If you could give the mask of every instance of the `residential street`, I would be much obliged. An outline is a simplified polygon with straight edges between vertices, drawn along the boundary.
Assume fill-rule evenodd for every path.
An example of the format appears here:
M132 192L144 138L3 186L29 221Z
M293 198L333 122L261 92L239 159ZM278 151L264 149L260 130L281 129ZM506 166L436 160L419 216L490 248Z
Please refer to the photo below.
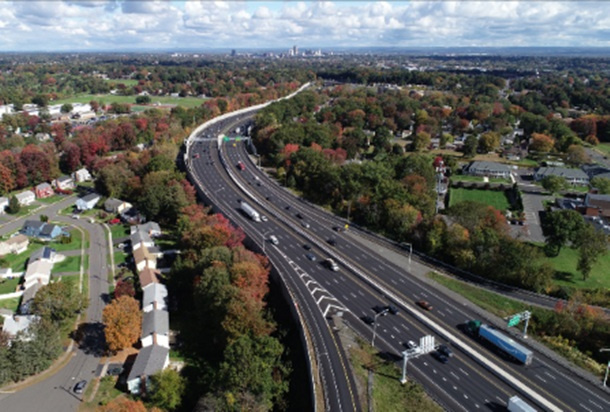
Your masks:
M76 382L85 379L90 384L98 372L99 363L102 356L104 347L103 328L101 322L102 312L108 292L107 269L108 239L101 224L92 224L85 220L74 220L66 216L57 216L57 212L73 203L75 198L70 198L39 211L34 215L27 218L37 219L40 214L48 215L51 220L78 226L89 233L90 237L89 256L89 306L86 313L85 326L86 336L79 348L76 344L72 350L72 357L67 365L53 375L36 384L14 393L6 393L0 394L0 408L1 412L46 411L58 411L67 412L77 410L82 395L74 395L73 388ZM26 218L22 218L0 227L0 234L8 233L18 229Z

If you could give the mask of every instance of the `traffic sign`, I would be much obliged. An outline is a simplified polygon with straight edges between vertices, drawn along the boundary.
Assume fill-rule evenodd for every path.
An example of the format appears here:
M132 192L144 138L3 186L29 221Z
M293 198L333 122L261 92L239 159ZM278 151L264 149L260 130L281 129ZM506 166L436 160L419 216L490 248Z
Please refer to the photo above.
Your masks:
M236 139L236 142L240 142L241 140L241 138L240 137L236 137L235 141Z
M229 137L225 136L223 137L223 141L228 142L229 141Z
M521 319L521 314L519 314L512 317L508 320L508 327L511 327L516 325L520 323Z

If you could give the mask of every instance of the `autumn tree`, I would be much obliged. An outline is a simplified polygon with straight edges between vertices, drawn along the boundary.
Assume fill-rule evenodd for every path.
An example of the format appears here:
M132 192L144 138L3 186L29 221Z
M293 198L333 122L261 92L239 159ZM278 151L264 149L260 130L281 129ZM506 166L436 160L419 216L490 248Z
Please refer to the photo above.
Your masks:
M566 153L566 162L571 165L577 167L590 162L590 158L583 146L579 145L570 145Z
M423 131L421 131L414 136L412 140L412 150L415 151L421 151L427 149L430 145L431 141L431 137L430 134Z
M15 188L15 183L10 169L0 163L0 195L5 195L11 191Z
M138 401L134 400L122 396L112 400L105 405L97 407L97 412L148 412L145 406L139 399Z
M484 153L493 152L499 147L501 138L497 132L488 132L481 135L478 142L478 151Z
M547 153L551 151L554 146L554 142L553 138L547 135L538 133L532 133L532 142L529 147L530 150L543 153Z
M138 341L141 331L142 316L138 301L129 296L121 296L108 305L104 308L102 318L104 325L106 342L109 350L114 353L132 345Z
M117 299L122 296L126 296L135 297L135 289L133 283L133 281L129 280L121 280L116 283L114 291L114 298Z
M149 398L150 402L157 407L165 411L174 411L179 407L186 389L186 380L176 371L172 369L166 369L156 373L151 376L151 388Z

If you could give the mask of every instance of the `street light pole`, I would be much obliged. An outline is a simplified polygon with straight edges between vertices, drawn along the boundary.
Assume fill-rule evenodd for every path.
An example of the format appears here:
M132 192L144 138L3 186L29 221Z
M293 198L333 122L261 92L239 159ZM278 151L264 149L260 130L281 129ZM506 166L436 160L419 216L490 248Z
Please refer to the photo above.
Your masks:
M610 368L610 361L609 361L606 368L605 375L603 382L603 385L605 388L607 381ZM604 348L599 350L602 352L610 351L610 348Z
M272 231L268 231L262 234L263 246L263 253L265 253L266 237L266 235L270 233Z
M375 347L374 346L374 343L376 335L377 322L377 318L380 316L384 316L388 313L389 309L390 308L385 308L374 316L374 331L372 339L371 346Z

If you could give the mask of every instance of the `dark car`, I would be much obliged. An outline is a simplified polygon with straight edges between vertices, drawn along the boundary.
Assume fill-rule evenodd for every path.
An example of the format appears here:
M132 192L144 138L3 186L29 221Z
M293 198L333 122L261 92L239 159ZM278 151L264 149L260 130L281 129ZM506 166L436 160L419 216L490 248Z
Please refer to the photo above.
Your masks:
M398 308L396 306L392 305L388 305L387 308L390 313L394 315L397 315L399 312Z
M432 353L435 358L442 363L445 364L447 363L449 359L445 356L445 355L438 351L436 351Z
M433 306L428 302L424 300L419 300L421 301L416 302L418 306L419 306L427 310L432 310Z
M81 380L83 381L79 381L74 387L74 392L77 394L82 394L86 385L87 385L87 380Z
M327 243L332 246L336 246L337 242L336 240L331 238L327 240Z
M386 311L387 307L385 306L379 305L377 305L373 307L373 310L378 314L384 311Z
M453 352L445 345L440 345L438 348L438 352L442 354L448 358L453 357Z
M290 210L291 208L290 204L289 206L288 204L285 208L286 210Z
M191 157L194 159L197 159L201 156L199 154L195 154Z
M362 317L362 319L366 324L373 325L375 322L374 318L370 316L367 315L367 316Z
M307 250L311 250L311 246L307 244L305 244L304 243L303 248Z
M107 374L107 375L112 376L118 376L123 372L123 368L119 367L116 367L108 369Z
M339 226L335 226L334 225L333 230L337 232L341 232L343 229Z
M296 216L297 218L302 219L303 219L303 215L301 213L297 213Z
M312 261L316 261L316 256L312 253L308 253L305 255L308 260Z

